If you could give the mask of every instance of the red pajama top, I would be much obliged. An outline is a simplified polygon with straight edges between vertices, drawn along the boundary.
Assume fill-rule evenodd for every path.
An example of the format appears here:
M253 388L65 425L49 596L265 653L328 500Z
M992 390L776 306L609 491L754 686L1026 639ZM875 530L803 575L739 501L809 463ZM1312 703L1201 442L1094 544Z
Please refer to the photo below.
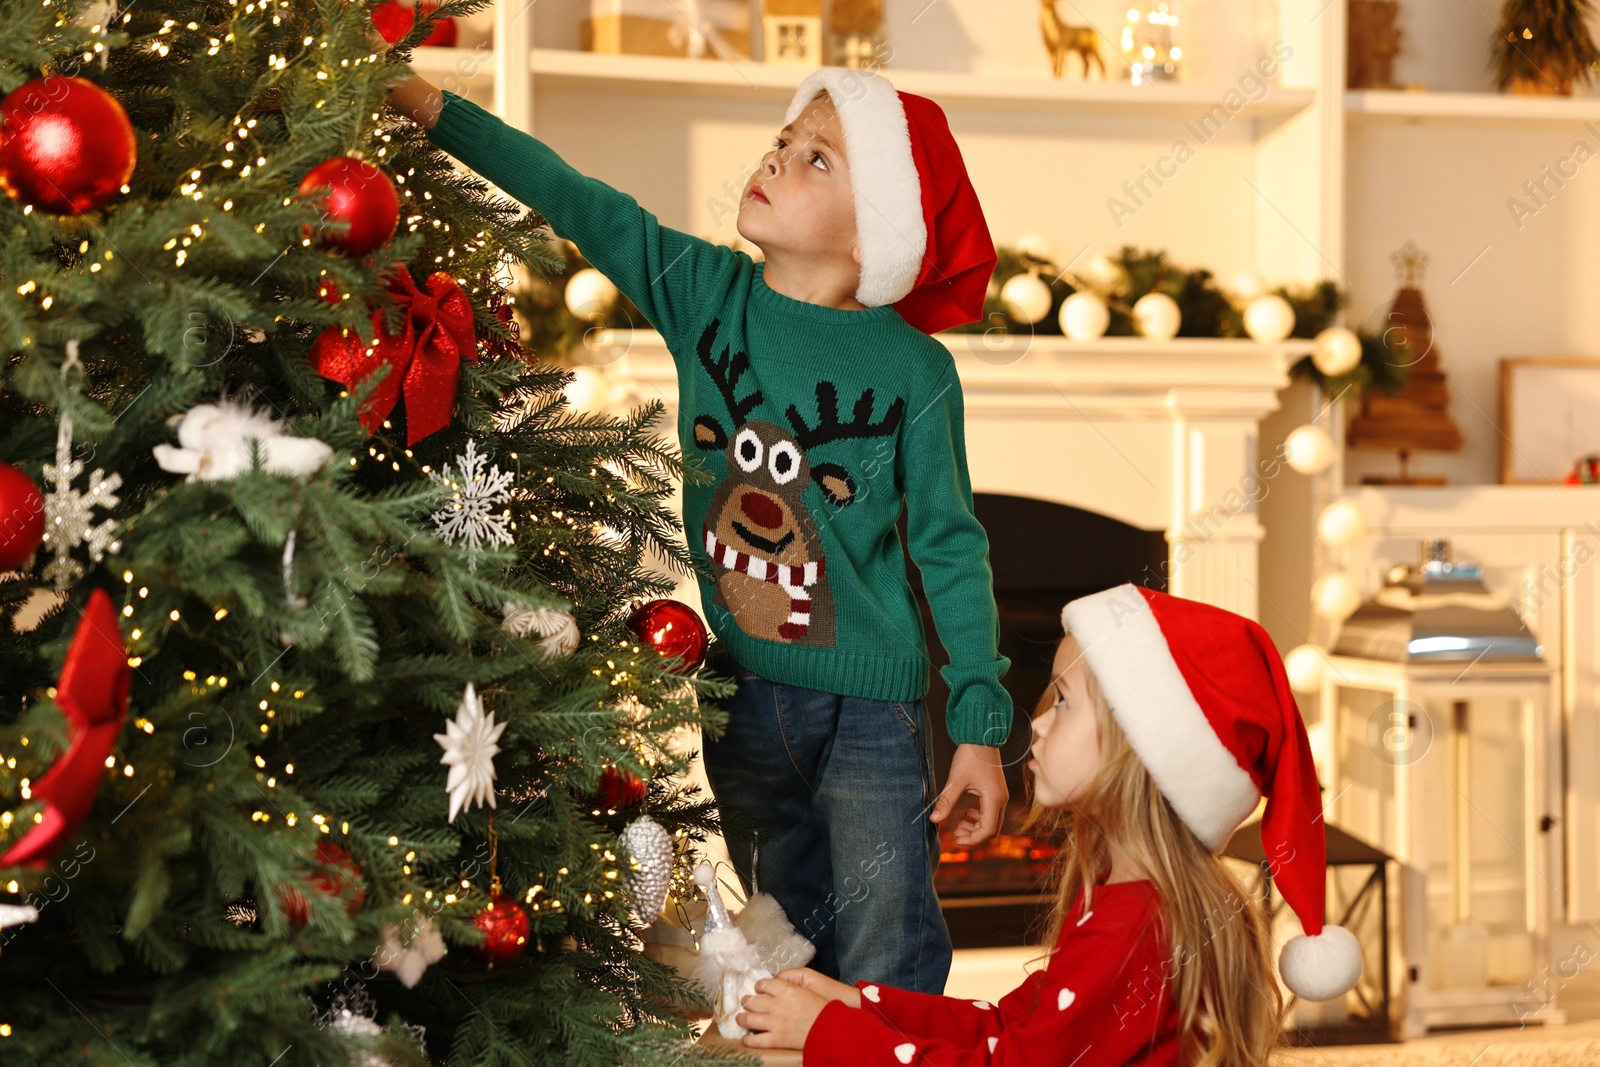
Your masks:
M861 981L861 1008L830 1000L810 1029L803 1048L803 1067L875 1067L899 1064L920 1067L1154 1067L1178 1063L1178 1020L1170 995L1171 953L1159 915L1159 897L1149 881L1127 881L1096 886L1089 911L1084 912L1081 894L1068 914L1049 964L996 1003L912 992Z

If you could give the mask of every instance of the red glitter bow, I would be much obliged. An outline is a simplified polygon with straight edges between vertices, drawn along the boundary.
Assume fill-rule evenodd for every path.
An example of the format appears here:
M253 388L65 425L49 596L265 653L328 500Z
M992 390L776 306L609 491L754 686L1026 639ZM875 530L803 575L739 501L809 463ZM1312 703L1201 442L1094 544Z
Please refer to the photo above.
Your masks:
M66 655L57 685L55 701L73 727L69 748L39 780L31 792L46 804L40 820L0 858L0 868L16 865L47 867L51 854L87 819L106 765L105 761L123 727L132 677L117 614L107 593L98 589L91 594Z
M385 332L383 307L372 312L375 341L369 350L356 335L331 326L314 343L310 356L318 374L353 388L383 365L392 368L363 405L360 421L370 434L375 431L405 395L408 445L448 426L453 412L461 359L477 362L477 349L472 308L466 295L449 272L435 272L428 277L426 294L418 289L404 266L396 266L388 290L405 311L399 335ZM323 284L323 295L332 302L340 299L331 281Z

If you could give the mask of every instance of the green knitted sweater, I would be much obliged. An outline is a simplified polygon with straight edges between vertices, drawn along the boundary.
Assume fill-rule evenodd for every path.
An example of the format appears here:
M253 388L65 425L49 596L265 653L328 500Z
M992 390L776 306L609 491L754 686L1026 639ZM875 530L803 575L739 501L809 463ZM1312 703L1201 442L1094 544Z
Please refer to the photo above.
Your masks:
M801 301L767 287L763 267L746 254L661 225L629 195L576 171L548 146L451 91L444 93L445 106L429 140L539 214L617 286L661 333L676 363L679 383L678 433L685 455L698 455L717 482L685 487L682 514L691 550L708 563L715 582L699 579L702 604L713 632L739 663L776 682L884 701L909 701L926 695L930 664L920 612L908 583L897 523L904 501L911 555L920 569L937 631L952 660L941 672L950 689L946 727L954 742L999 745L1010 733L1013 705L1000 681L1011 661L998 653L998 621L985 531L974 515L964 448L962 391L950 351L906 322L891 305L849 311Z

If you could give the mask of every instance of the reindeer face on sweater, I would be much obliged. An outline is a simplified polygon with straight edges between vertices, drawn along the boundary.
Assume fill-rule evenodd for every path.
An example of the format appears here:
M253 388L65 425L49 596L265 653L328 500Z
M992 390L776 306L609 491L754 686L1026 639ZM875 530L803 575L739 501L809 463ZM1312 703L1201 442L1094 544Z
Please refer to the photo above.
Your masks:
M704 545L717 575L716 603L731 612L742 631L762 639L830 646L834 644L834 603L827 581L822 542L802 493L814 482L828 501L841 509L856 500L857 486L845 468L836 462L813 462L810 453L833 441L894 435L904 408L904 400L896 397L881 420L873 422L873 392L869 388L857 399L850 422L839 420L835 384L824 380L816 384L817 413L813 419L791 404L786 411L789 428L747 417L764 399L759 389L740 399L737 384L750 365L747 353L712 355L718 320L710 322L697 345L701 362L722 394L730 420L728 427L716 416L701 414L693 420L696 447L724 453L730 473L713 495L703 529Z

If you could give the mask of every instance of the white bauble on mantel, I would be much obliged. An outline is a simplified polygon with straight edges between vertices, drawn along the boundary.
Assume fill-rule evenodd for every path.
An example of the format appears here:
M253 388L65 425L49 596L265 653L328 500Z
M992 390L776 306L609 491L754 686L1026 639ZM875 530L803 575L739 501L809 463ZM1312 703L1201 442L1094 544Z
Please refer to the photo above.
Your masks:
M1101 293L1112 292L1120 288L1126 280L1126 274L1121 266L1103 254L1096 253L1086 260L1083 268L1077 273L1091 286Z
M1104 335L1110 321L1110 313L1105 301L1093 292L1081 290L1068 296L1062 305L1058 319L1063 332L1069 339L1080 342L1096 340Z
M1299 473L1307 475L1318 475L1327 470L1333 463L1335 456L1334 444L1325 430L1313 424L1308 424L1291 431L1284 441L1285 458L1291 468Z
M1000 296L1008 314L1019 322L1027 324L1034 324L1042 320L1049 311L1052 301L1052 294L1048 285L1034 273L1026 272L1011 277L1002 286Z
M1140 297L1131 310L1138 334L1148 339L1162 341L1169 340L1176 336L1181 323L1180 310L1175 300L1163 293L1153 292Z
M592 367L579 365L571 368L574 378L565 388L564 393L573 409L583 412L601 412L606 409L609 398L609 386L603 374Z
M1253 299L1246 307L1243 318L1246 331L1254 340L1264 343L1277 343L1288 337L1292 331L1295 323L1295 316L1292 306L1282 297L1276 294L1268 294Z
M1353 577L1343 571L1335 571L1318 578L1312 588L1313 609L1322 617L1336 621L1345 619L1359 606L1361 598L1360 589Z
M1338 377L1350 373L1361 363L1362 347L1359 337L1349 328L1335 326L1323 330L1315 337L1312 361L1317 370L1327 377Z
M1318 520L1318 536L1326 544L1332 547L1344 547L1353 543L1366 532L1366 525L1360 509L1349 500L1336 500L1324 508Z
M1292 688L1298 692L1315 692L1320 689L1326 665L1326 660L1324 651L1313 644L1301 644L1291 649L1284 657L1285 670Z
M568 281L564 294L565 305L572 314L584 319L600 319L617 300L618 291L613 282L597 269L590 267L575 272Z

